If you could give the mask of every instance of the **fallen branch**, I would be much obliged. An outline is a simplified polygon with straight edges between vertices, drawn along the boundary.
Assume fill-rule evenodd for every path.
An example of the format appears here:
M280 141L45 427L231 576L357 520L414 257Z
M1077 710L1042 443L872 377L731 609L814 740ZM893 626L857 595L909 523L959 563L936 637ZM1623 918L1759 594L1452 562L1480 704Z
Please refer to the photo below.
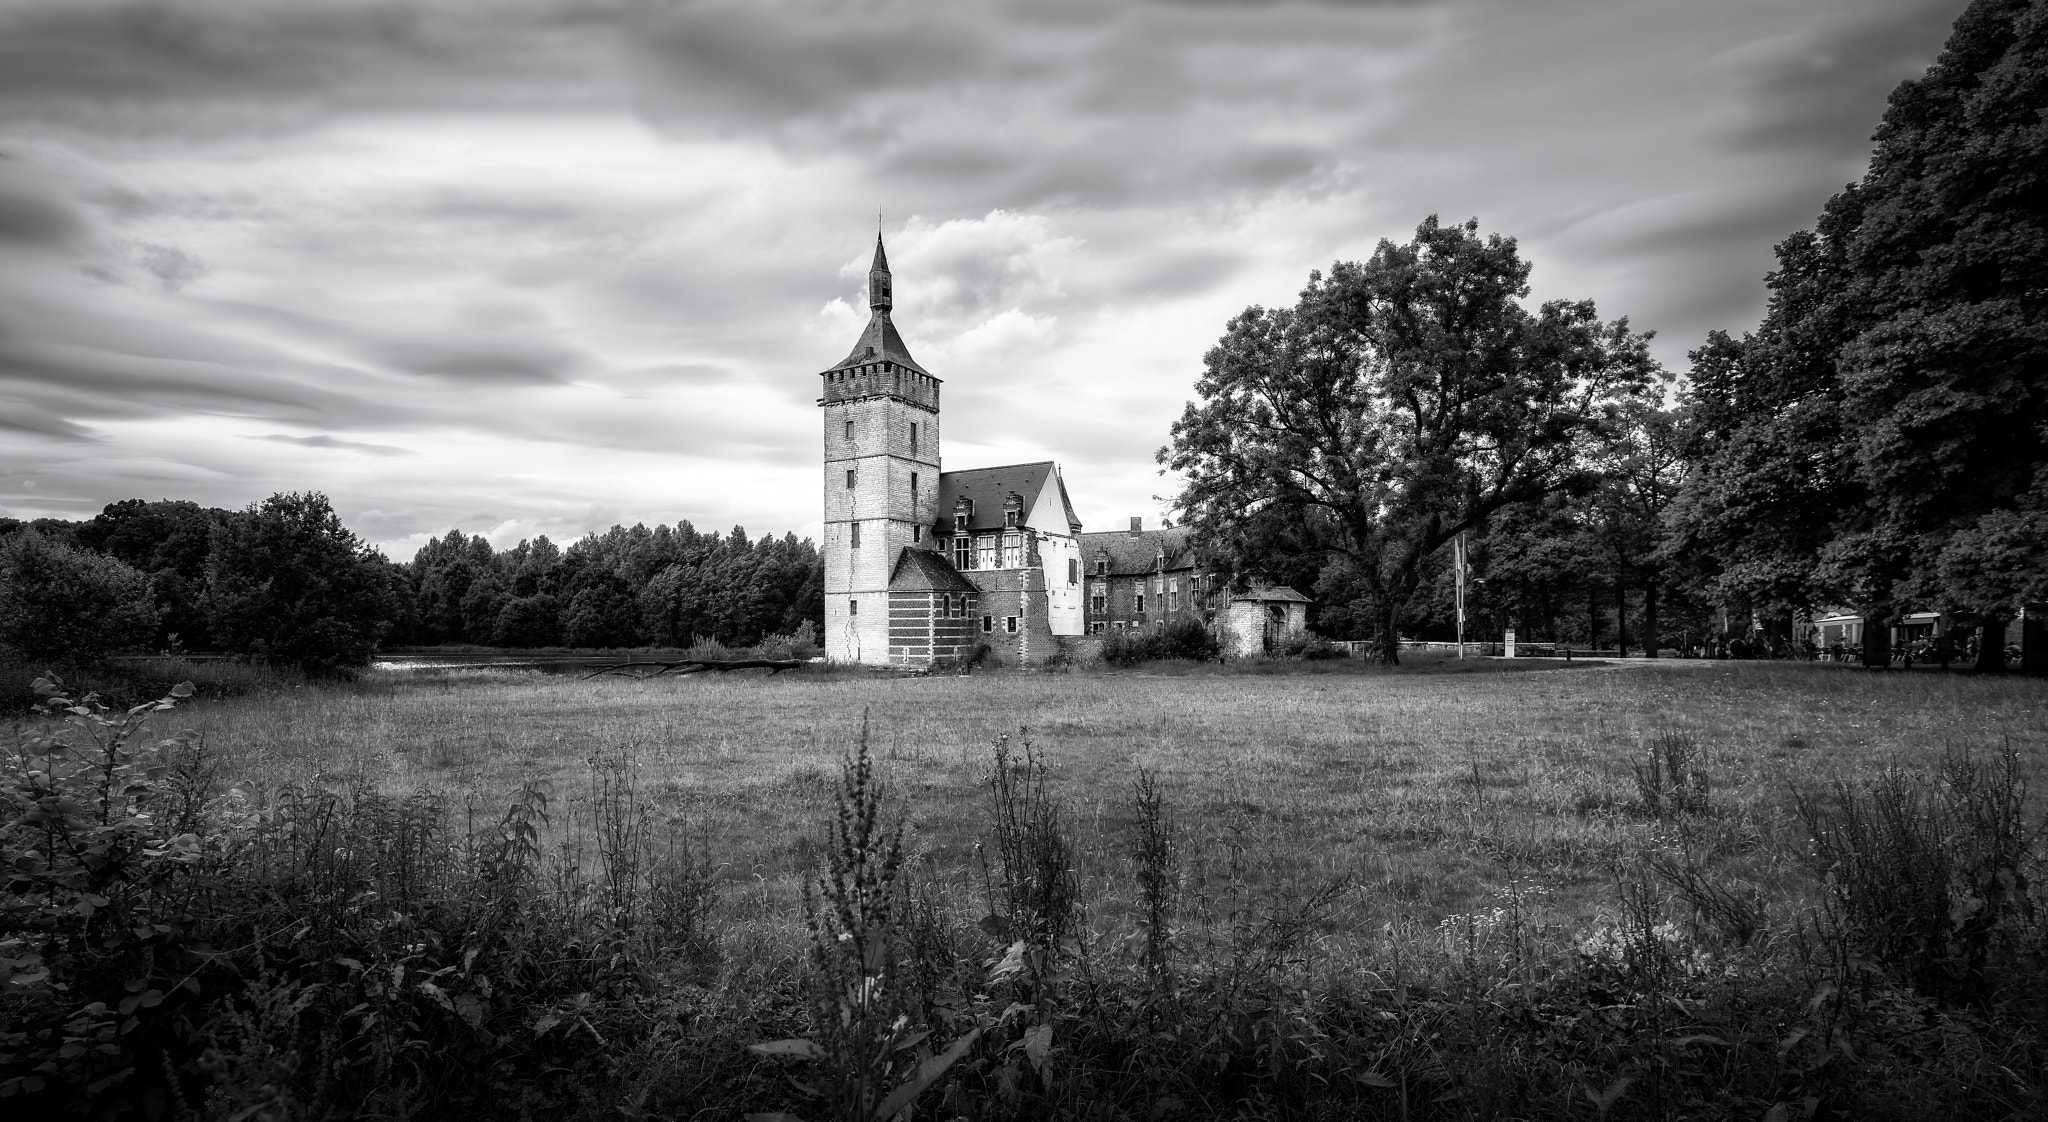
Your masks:
M631 662L611 664L599 668L583 676L584 681L606 673L620 672L636 677L653 677L671 673L681 675L715 670L721 673L749 669L768 669L771 677L783 671L801 669L803 659L694 659L669 662Z

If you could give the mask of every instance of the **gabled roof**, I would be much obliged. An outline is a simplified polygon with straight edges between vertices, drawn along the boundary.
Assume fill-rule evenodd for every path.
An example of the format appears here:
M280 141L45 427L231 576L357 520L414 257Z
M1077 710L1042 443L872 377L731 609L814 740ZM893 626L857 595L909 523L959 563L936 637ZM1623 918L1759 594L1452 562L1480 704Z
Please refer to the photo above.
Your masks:
M1002 529L1006 497L1013 492L1023 498L1022 525L1062 534L1079 534L1081 527L1055 462L1041 462L941 473L935 524L941 532L952 533L954 512L959 499L964 496L974 504L969 530Z
M967 580L942 556L932 551L906 546L901 552L893 569L889 584L889 591L976 592L978 588Z
M1309 598L1290 588L1282 586L1271 586L1256 589L1231 597L1231 603L1248 602L1297 602L1307 604L1312 602Z
M825 373L864 364L891 361L922 374L930 374L911 357L906 345L894 326L887 308L878 308L873 311L869 322L847 357L827 369Z
M1163 549L1165 557L1164 570L1198 568L1201 563L1193 544L1189 527L1182 526L1138 531L1108 531L1083 534L1079 538L1081 560L1084 570L1093 575L1096 571L1096 563L1107 553L1110 575L1139 575L1159 571L1158 559Z

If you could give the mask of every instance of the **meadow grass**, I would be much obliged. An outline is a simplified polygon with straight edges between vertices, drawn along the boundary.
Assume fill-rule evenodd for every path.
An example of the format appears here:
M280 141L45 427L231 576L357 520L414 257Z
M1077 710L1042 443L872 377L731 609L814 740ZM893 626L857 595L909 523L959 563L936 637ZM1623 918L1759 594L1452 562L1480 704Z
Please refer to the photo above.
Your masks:
M133 750L85 744L134 718L46 715L17 727L7 858L28 887L0 900L0 1013L0 1095L49 1106L75 1088L115 1088L133 1106L206 1097L172 1116L625 1117L908 1118L984 1121L1047 1118L2028 1118L2048 1104L2048 909L2035 907L2043 861L2044 682L1784 663L1498 663L1420 656L1394 673L1351 663L1152 664L1135 670L918 677L812 667L798 674L586 679L493 667L373 672L353 682L223 680L158 719L195 737Z
M1928 769L1946 745L2017 748L2040 791L2048 691L2041 682L1799 664L1641 662L1518 673L1217 674L1198 670L906 677L854 673L593 680L508 671L373 674L350 686L305 685L278 697L227 699L180 713L227 762L227 775L263 784L363 775L390 794L424 788L449 793L495 815L521 783L544 779L574 807L595 753L624 752L650 802L707 840L733 917L793 930L795 885L812 870L842 756L866 716L881 777L907 819L913 853L949 878L970 872L981 836L990 745L999 735L1024 736L1049 763L1050 790L1067 807L1093 897L1116 909L1127 904L1132 787L1141 769L1153 775L1184 830L1196 887L1226 866L1251 891L1304 893L1335 883L1347 891L1322 924L1329 939L1370 942L1395 927L1432 928L1540 884L1542 922L1581 931L1612 911L1617 872L1648 847L1679 845L1791 907L1810 897L1814 878L1787 858L1800 846L1794 793L1895 768ZM1643 807L1632 767L1659 735L1687 734L1703 749L1710 813L1665 822Z

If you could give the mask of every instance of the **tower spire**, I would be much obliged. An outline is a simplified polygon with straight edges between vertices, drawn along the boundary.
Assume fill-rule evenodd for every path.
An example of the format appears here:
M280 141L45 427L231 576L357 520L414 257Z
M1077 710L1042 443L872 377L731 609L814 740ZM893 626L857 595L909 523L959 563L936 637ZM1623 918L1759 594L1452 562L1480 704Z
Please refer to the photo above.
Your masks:
M885 315L892 306L891 277L883 243L882 231L880 227L880 215L878 211L878 228L874 255L869 275L870 308Z

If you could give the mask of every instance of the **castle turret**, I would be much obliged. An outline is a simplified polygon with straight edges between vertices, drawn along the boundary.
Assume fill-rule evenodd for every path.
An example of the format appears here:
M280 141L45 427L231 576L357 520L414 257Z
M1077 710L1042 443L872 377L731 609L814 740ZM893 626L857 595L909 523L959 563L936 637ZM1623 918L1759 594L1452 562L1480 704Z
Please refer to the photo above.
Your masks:
M929 549L925 535L934 518L939 474L939 381L914 361L891 319L893 283L879 232L867 283L871 318L848 356L824 372L820 404L824 412L824 543L827 656L836 661L877 664L889 662L889 590L891 573L905 548Z

